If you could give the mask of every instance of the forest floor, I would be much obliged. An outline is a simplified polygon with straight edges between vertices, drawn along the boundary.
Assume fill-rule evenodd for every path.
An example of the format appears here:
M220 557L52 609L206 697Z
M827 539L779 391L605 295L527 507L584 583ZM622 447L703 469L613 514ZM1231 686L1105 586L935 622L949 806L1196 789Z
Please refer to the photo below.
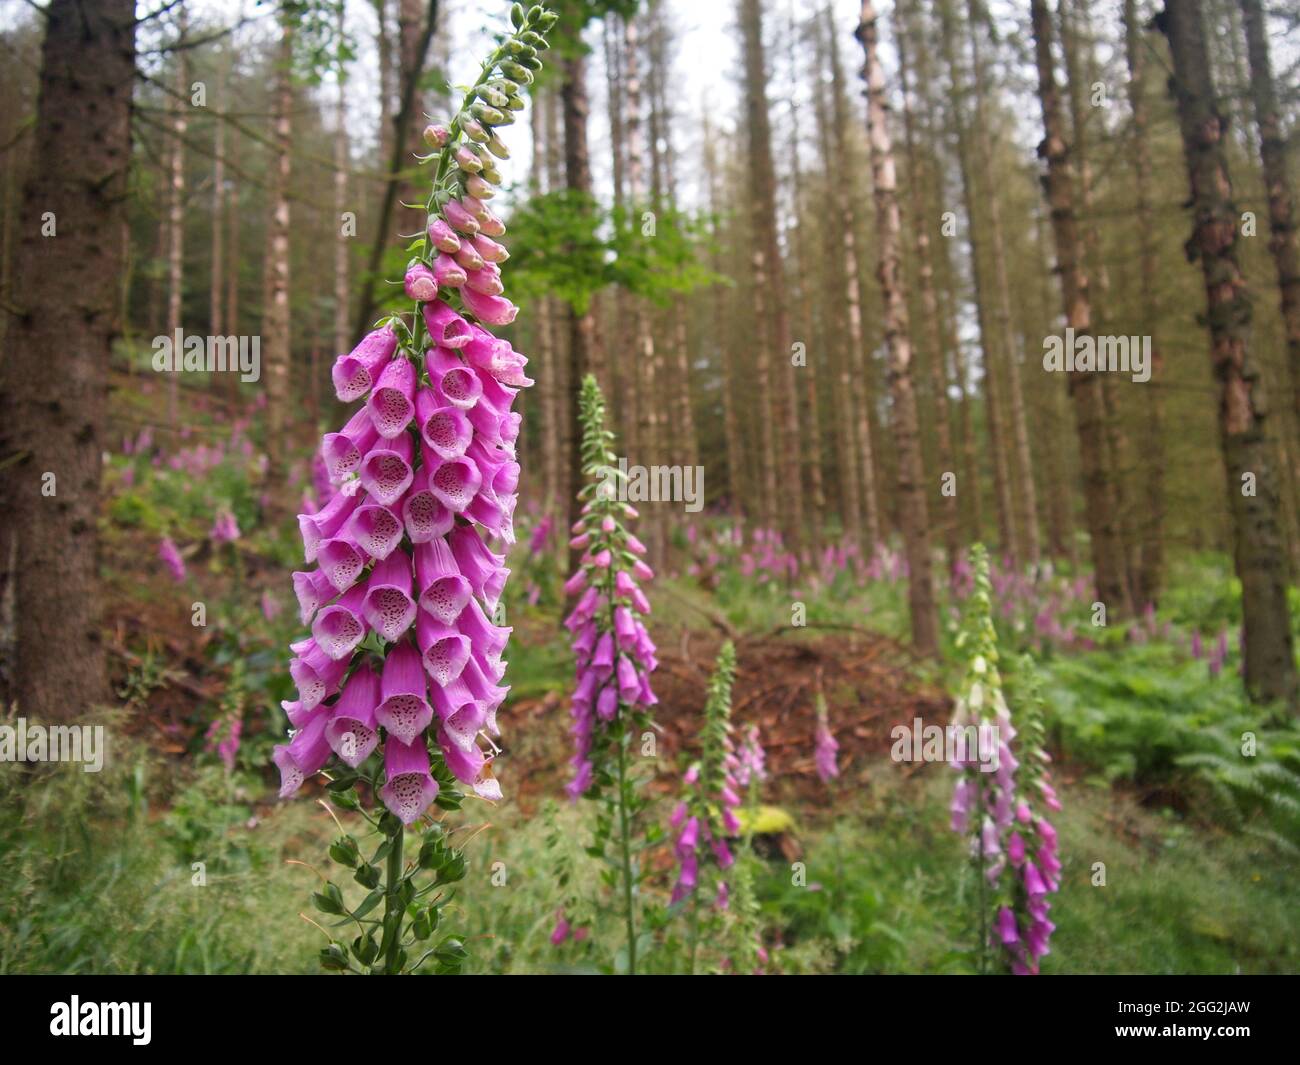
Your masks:
M337 829L315 780L290 801L278 801L270 751L285 735L288 644L302 634L288 574L302 565L297 538L266 528L258 454L215 413L195 412L193 434L110 456L102 533L106 619L116 705L102 714L112 739L104 773L0 764L0 971L313 972L322 934L302 918ZM696 733L709 673L724 638L738 647L732 718L738 731L757 724L769 761L761 802L776 816L759 834L757 896L773 972L972 972L974 896L970 864L947 822L954 775L946 765L892 761L890 732L897 724L946 723L964 662L956 641L962 600L945 598L941 663L919 661L906 649L906 587L888 550L865 572L812 573L794 590L761 569L758 545L735 545L729 522L712 518L673 541L673 561L651 588L651 632L659 647L657 745L644 820L652 829L667 822ZM1062 573L1033 582L1009 571L997 574L998 629L1010 678L1029 668L1041 679L1062 812L1056 817L1066 872L1052 914L1059 927L1044 972L1293 972L1300 968L1299 862L1300 730L1244 703L1232 631L1241 614L1225 558L1187 558L1175 561L1160 616L1100 633L1090 627L1086 578ZM619 932L608 907L595 906L591 939L556 950L548 940L561 899L553 870L564 859L598 900L601 874L588 855L592 806L564 802L572 663L562 627L559 569L529 553L523 527L508 591L510 697L501 711L503 803L472 802L458 818L473 834L470 876L459 886L457 923L470 936L473 972L608 970ZM816 695L822 693L838 745L839 778L823 783L813 767ZM674 863L661 835L645 854L647 912L664 910ZM232 767L217 758L209 732L238 717L244 732ZM178 583L157 559L161 536L178 542L188 572ZM161 397L132 398L122 437L140 433ZM224 508L236 515L243 535L232 545L212 541L213 514ZM1216 668L1188 650L1194 632L1227 648ZM1243 734L1258 736L1261 758L1245 769L1237 751ZM514 890L497 890L487 873L500 865ZM792 599L806 605L806 625L790 626ZM807 872L804 887L791 882L794 862Z

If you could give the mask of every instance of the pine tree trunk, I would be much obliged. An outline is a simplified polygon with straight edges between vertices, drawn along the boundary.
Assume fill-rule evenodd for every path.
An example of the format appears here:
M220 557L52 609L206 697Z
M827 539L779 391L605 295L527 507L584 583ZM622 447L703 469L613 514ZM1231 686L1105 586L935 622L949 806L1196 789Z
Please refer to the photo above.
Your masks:
M1089 106L1086 99L1086 86L1098 77L1091 62L1084 66L1079 25L1087 22L1086 5L1077 0L1070 0L1059 8L1063 54L1066 67L1071 133L1070 154L1077 191L1078 215L1086 272L1097 284L1089 289L1095 334L1112 335L1109 319L1111 300L1108 268L1102 253L1100 232L1093 201L1093 181L1088 130ZM1107 482L1119 530L1123 575L1130 604L1135 608L1145 606L1147 601L1137 599L1137 554L1141 542L1135 520L1135 508L1129 487L1131 466L1119 391L1114 374L1099 374L1104 416L1104 460L1107 471Z
M626 131L623 91L624 76L621 18L617 13L609 13L603 21L603 38L610 134L613 203L615 212L620 214L628 210L626 190ZM613 413L623 452L629 455L639 455L643 452L639 436L641 415L639 408L642 371L639 360L612 358L609 365L611 390L609 408ZM626 352L632 342L628 331L630 294L623 286L616 286L610 295L612 314L608 321L608 337L611 352Z
M963 199L966 212L976 315L984 366L984 399L994 481L999 547L1016 561L1021 557L1011 496L1010 469L1005 428L1002 417L997 342L990 324L987 306L988 284L985 276L981 240L978 233L975 205L981 198L975 183L972 135L965 111L966 85L958 60L955 41L956 21L951 0L939 0L942 49L953 87L951 114L956 136Z
M223 115L218 114L215 119L213 159L213 184L210 262L211 268L210 299L210 333L215 336L224 335L223 302L225 278L223 268L223 250L225 190L225 149L226 121ZM226 109L227 90L229 79L229 69L223 65L218 93L222 109Z
M911 376L911 346L907 303L902 266L901 223L891 136L888 127L884 72L877 54L878 30L873 0L863 0L856 35L863 46L868 100L868 134L875 201L879 252L877 272L885 309L885 338L888 351L888 374L893 410L891 428L898 454L899 516L909 568L909 601L913 642L918 653L934 656L938 651L938 624L934 592L924 472L921 459L916 401Z
M726 457L728 510L752 516L744 502L752 499L745 476L743 460L744 452L739 425L732 359L730 330L726 330L728 291L724 285L714 285L713 289L714 333L720 368L720 387ZM724 253L721 246L721 220L723 205L716 142L707 114L704 121L704 165L712 224L711 238L715 248L711 265L714 272L721 273L724 265Z
M836 218L841 219L848 348L841 372L841 384L845 406L845 446L852 459L851 467L855 482L851 491L852 500L856 505L845 518L846 528L856 525L857 531L851 540L862 549L864 562L882 540L884 535L871 413L871 390L868 383L862 312L862 271L857 246L857 216L851 190L844 181L832 181ZM835 153L832 157L847 165L850 158L846 88L841 66L835 25L827 8L825 20L829 43Z
M821 558L824 538L825 497L822 473L821 427L818 397L817 357L811 343L813 307L810 279L812 275L814 240L803 241L804 203L799 194L806 188L799 157L801 121L795 95L789 96L790 136L790 165L789 188L793 191L784 229L785 243L790 250L792 273L790 284L794 338L804 344L805 363L797 369L803 384L804 409L800 419L805 428L806 445L801 449L808 489L807 502L810 508L809 545L814 563ZM792 10L788 31L789 51L789 80L792 85L800 82L796 50L797 33Z
M168 270L166 335L174 338L181 327L183 292L185 170L185 139L188 127L188 88L186 52L177 53L174 89L175 97L171 103L173 112L171 125L172 149L170 160L168 207ZM168 382L168 420L174 432L178 428L180 373L171 373ZM185 34L185 20L182 15L179 33L182 41Z
M400 100L392 120L387 161L388 177L376 222L375 233L358 298L352 339L357 342L369 329L376 305L375 290L380 283L384 253L398 233L409 233L425 224L424 211L398 207L399 196L407 202L423 204L428 189L416 184L413 176L402 176L416 166L412 153L423 151L421 112L419 84L438 18L439 6L437 0L399 0L398 45L400 72ZM387 35L383 32L385 23L381 21L381 50ZM385 65L381 60L381 91Z
M541 410L541 451L543 512L558 525L557 535L563 531L561 523L567 515L567 508L559 505L562 498L559 481L560 433L557 405L557 382L554 370L556 360L552 331L552 309L549 297L542 296L535 303L534 346L539 399ZM551 93L544 89L534 94L531 118L532 154L529 182L529 194L536 198L549 190L547 183L546 153L553 147L547 136L546 123L546 102Z
M1038 150L1048 165L1044 185L1051 214L1066 325L1074 330L1076 337L1091 334L1091 307L1074 207L1073 180L1052 51L1052 27L1045 0L1033 0L1031 9L1039 89L1045 136ZM1107 484L1107 474L1101 451L1104 415L1100 383L1095 373L1075 371L1068 376L1068 389L1074 405L1097 597L1112 615L1130 612L1117 522Z
M112 341L119 331L119 283L126 252L131 100L136 71L133 0L106 0L90 5L71 0L50 0L45 9L38 102L32 132L30 175L24 187L13 299L19 312L10 324L8 349L0 366L0 496L5 501L0 563L9 568L16 606L13 692L19 711L33 719L76 721L107 698L97 551L102 454L107 450L106 397Z
M273 145L269 182L270 212L267 229L262 336L262 371L265 378L268 472L272 516L283 513L292 502L286 497L289 393L291 368L289 287L290 283L290 191L291 145L293 21L286 8L280 14L280 41L277 58L274 94Z
M380 111L380 146L381 158L388 160L392 154L393 122L393 103L397 94L396 83L396 67L393 56L392 36L390 28L390 7L392 0L370 0L375 12L377 25L376 40L379 70L378 74Z
M766 87L766 66L763 49L761 0L741 0L741 20L744 43L745 92L751 186L752 261L756 320L765 338L761 360L768 367L763 407L774 415L773 431L766 438L773 451L770 467L765 454L764 476L772 492L772 517L779 521L787 551L800 555L803 530L803 488L800 473L801 444L795 371L792 361L789 321L783 292L782 269L776 225L776 191ZM775 480L779 465L781 482L779 492ZM775 398L768 389L776 389Z
M224 319L227 333L240 336L239 304L240 256L240 188L238 182L232 182L227 201L226 215L227 219L226 258L227 264L225 284ZM240 142L238 130L233 127L230 131L230 141L227 152L229 164L233 170L238 168L240 156ZM238 375L231 374L234 383L230 385L233 396L238 396Z
M1251 93L1259 135L1259 146L1269 209L1270 239L1269 244L1278 277L1292 403L1296 424L1300 427L1300 250L1297 246L1297 233L1287 152L1274 84L1261 0L1240 0L1248 46Z
M935 412L934 419L937 442L937 457L940 471L956 473L956 466L953 454L945 348L935 283L929 232L929 219L939 216L938 210L932 213L928 201L929 182L923 180L916 140L915 118L909 88L908 57L914 41L911 18L901 17L896 7L895 36L899 62L899 76L902 95L907 171L911 192L912 221L922 308L929 346L928 360ZM943 529L950 571L960 552L960 519L957 494L940 495L939 511L942 515ZM927 77L929 72L918 67L918 77ZM935 483L932 477L926 491L932 491Z
M1133 129L1133 149L1140 274L1140 297L1143 310L1143 334L1152 337L1151 366L1142 439L1143 461L1142 465L1145 520L1142 524L1134 593L1139 603L1158 603L1163 580L1164 562L1165 470L1163 422L1165 380L1163 350L1156 336L1156 296L1153 283L1158 267L1151 193L1151 167L1147 108L1143 83L1146 57L1136 0L1124 0L1125 53L1129 76L1128 93Z
M576 492L584 482L581 457L581 430L578 424L580 391L584 375L594 374L606 394L610 392L606 368L599 350L594 312L591 306L584 310L570 307L568 311L568 363L567 384L569 401L563 442L570 473L570 525L575 524L581 514ZM570 193L579 197L591 198L592 188L587 132L589 109L586 80L586 58L580 51L564 58L561 95L563 115L565 156L565 184Z
M1026 414L1017 338L1012 329L1010 296L1000 198L994 186L986 190L996 303L995 312L1006 371L1005 383L1011 423L1010 431L1016 460L1018 491L1013 491L1014 502L1018 503L1019 539L1029 563L1037 563L1040 553L1036 480L1029 450ZM978 171L992 185L993 167L991 139L985 103L987 96L986 77L980 49L980 10L977 0L968 0L968 26L971 44L974 103L974 139Z
M1217 109L1199 0L1180 0L1166 5L1158 22L1169 41L1174 73L1170 84L1177 106L1191 193L1193 231L1186 250L1200 260L1205 282L1212 368L1220 391L1220 432L1235 542L1236 571L1242 585L1244 669L1247 692L1258 700L1297 703L1297 678L1287 600L1280 509L1280 474L1276 448L1269 435L1262 381L1247 348L1251 310L1248 289L1237 260L1236 245L1240 215L1234 203L1223 138L1226 129Z
M334 217L332 221L335 246L333 278L334 292L333 337L336 356L349 350L349 241L351 237L344 235L342 217L347 208L349 145L346 124L346 71L341 61L337 70L338 83L335 106L334 185ZM339 10L339 32L342 33L342 6Z

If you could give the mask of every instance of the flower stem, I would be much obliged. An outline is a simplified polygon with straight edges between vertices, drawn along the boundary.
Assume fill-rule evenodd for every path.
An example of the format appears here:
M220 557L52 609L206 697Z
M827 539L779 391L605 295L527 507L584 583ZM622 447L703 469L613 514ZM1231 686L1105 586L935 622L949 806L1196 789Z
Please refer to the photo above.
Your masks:
M400 972L401 928L403 921L402 907L399 896L403 864L404 827L399 821L395 831L390 837L390 847L387 855L385 889L385 907L383 923L384 943L384 973L389 976Z
M698 887L692 891L690 933L690 960L689 975L695 975L697 958L699 919L699 894Z
M626 745L620 737L618 759L618 802L620 827L622 870L627 937L628 975L636 975L636 925L633 894L633 881L627 787L627 760Z

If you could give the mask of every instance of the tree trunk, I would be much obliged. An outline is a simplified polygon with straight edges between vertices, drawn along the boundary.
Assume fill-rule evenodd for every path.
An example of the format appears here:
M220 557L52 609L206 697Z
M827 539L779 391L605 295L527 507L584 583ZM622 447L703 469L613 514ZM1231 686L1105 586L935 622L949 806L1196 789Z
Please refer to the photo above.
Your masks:
M287 475L288 415L291 354L290 345L290 206L289 199L291 156L292 71L293 19L286 7L280 14L280 36L274 88L273 153L270 165L270 216L267 226L262 335L262 363L266 392L268 477L272 517L285 513L292 502L286 496Z
M1052 51L1052 27L1045 0L1032 0L1031 15L1034 35L1039 94L1046 135L1037 150L1047 163L1044 185L1051 214L1066 325L1074 330L1076 337L1091 334L1091 310L1087 276L1083 266L1074 207L1073 180ZM1090 535L1096 593L1109 612L1123 614L1130 611L1123 571L1123 555L1101 452L1104 411L1099 381L1095 373L1077 371L1068 375L1068 387L1075 409L1087 518Z
M571 306L568 310L568 374L569 406L564 443L570 474L570 525L575 524L581 514L576 492L584 482L581 455L581 430L579 424L579 397L584 376L593 373L605 394L610 394L606 368L600 354L593 309L589 306L582 310ZM562 102L565 152L565 182L570 194L589 200L593 193L587 135L589 104L587 92L585 55L576 48L563 62Z
M437 0L425 0L426 8L423 23L418 22L419 0L399 0L404 5L399 20L399 55L401 66L401 86L399 106L393 119L387 180L375 229L375 237L362 281L352 339L357 342L369 329L376 305L375 288L379 284L384 253L398 234L420 227L425 223L424 211L402 209L395 227L393 222L400 189L405 185L408 194L418 191L420 204L424 202L426 189L416 187L403 178L404 170L414 165L410 153L420 150L422 127L418 120L420 109L418 86L436 25L439 8Z
M928 222L937 212L932 213L928 200L929 182L922 179L920 157L916 142L915 120L909 89L908 55L913 43L914 26L909 16L900 17L896 6L896 43L899 60L899 76L902 95L908 179L911 191L912 219L922 306L929 345L929 365L934 401L938 464L942 472L956 472L953 452L944 338L935 285ZM957 494L940 494L943 528L950 572L961 551L960 520ZM944 488L932 478L926 489ZM929 72L918 69L918 77L927 77ZM970 492L973 486L967 483L963 489Z
M824 537L825 499L822 473L821 425L818 398L817 356L807 357L812 350L813 312L811 285L815 240L804 241L802 220L805 204L799 194L806 188L799 157L801 124L798 105L793 92L789 98L790 134L790 184L792 200L784 228L785 244L790 250L792 273L790 288L796 339L804 343L805 363L797 369L803 380L804 411L800 419L805 428L805 445L801 448L808 488L808 503L810 510L809 545L815 565L821 557ZM796 42L797 34L792 10L788 31L790 68L788 77L791 85L799 83Z
M225 278L223 267L223 250L225 190L225 151L226 121L223 115L218 114L215 120L213 160L213 180L211 246L210 320L209 331L214 336L224 335L223 304ZM218 96L223 111L227 109L226 99L228 94L229 68L223 64L219 85Z
M1007 438L1001 412L997 344L986 307L988 288L975 212L980 193L975 184L972 139L964 104L966 89L955 46L956 17L952 9L952 0L942 0L939 5L942 49L953 87L951 113L956 135L963 199L966 211L976 315L984 366L984 396L993 474L1000 550L1019 560L1020 552L1013 516Z
M338 81L335 108L334 180L334 217L332 221L334 236L334 293L333 338L336 357L349 351L349 242L352 238L344 234L342 217L347 208L347 198L349 158L349 144L346 126L346 68L340 60L336 73ZM343 7L339 7L339 34L343 33Z
M1156 336L1156 296L1153 283L1158 267L1151 193L1151 163L1144 83L1145 51L1136 0L1124 0L1125 50L1129 76L1128 94L1133 127L1133 150L1139 254L1140 295L1143 317L1143 333L1152 337L1151 365L1143 433L1143 492L1146 515L1142 526L1134 592L1139 603L1158 603L1163 580L1164 560L1165 460L1163 428L1164 388L1163 350Z
M1270 239L1269 244L1278 277L1292 405L1297 426L1300 426L1300 252L1298 248L1287 151L1274 84L1261 0L1240 0L1248 46L1251 93L1259 135L1260 154L1269 208Z
M168 209L168 270L166 335L174 338L180 328L183 302L183 286L185 171L185 138L188 127L188 86L186 53L181 51L176 54L176 65L171 133L173 142L170 158ZM171 373L168 382L168 419L173 432L179 427L179 407L180 373ZM179 39L183 42L187 25L182 10Z
M238 182L232 182L227 202L226 212L228 229L226 243L227 252L225 256L227 262L223 316L227 333L240 336L239 304L240 256L240 188ZM238 167L240 142L238 130L231 128L228 153L229 163L233 170ZM239 386L238 375L230 373L232 396L238 396Z
M866 379L867 363L862 316L861 265L857 247L857 217L851 189L847 182L832 181L836 217L841 219L848 348L841 372L841 384L845 409L845 447L853 457L851 471L855 481L851 491L852 501L856 505L844 519L846 527L857 526L851 540L861 548L864 562L882 540L884 534L878 490L877 463L873 439L871 408L872 392ZM830 56L835 154L827 156L850 164L846 91L841 65L835 26L828 8L825 13Z
M14 290L16 308L8 350L0 365L0 473L5 514L0 564L10 566L16 606L13 693L20 711L30 717L59 721L78 720L107 697L97 560L101 457L108 448L105 402L112 340L118 333L119 281L126 253L131 97L136 74L133 0L103 0L91 6L74 0L52 0L47 4L30 174L24 188Z
M745 98L752 197L750 201L753 250L752 266L756 307L756 322L765 337L763 360L768 366L768 385L777 389L779 396L764 395L764 410L770 410L777 420L766 440L775 449L779 440L780 462L773 456L770 475L774 479L779 465L782 484L779 492L771 482L773 515L780 523L786 549L799 556L803 531L803 488L800 473L800 436L795 371L791 358L790 330L782 283L782 269L776 223L776 193L766 86L766 66L763 49L761 0L741 0L741 20L744 42ZM769 477L765 459L765 480Z
M909 568L909 601L913 643L920 654L933 656L938 653L938 624L934 593L924 472L921 460L916 401L911 378L911 346L907 304L901 258L901 227L891 135L888 127L884 72L877 54L878 29L873 0L863 0L856 35L863 46L868 102L868 134L875 201L879 256L877 271L885 309L884 329L889 361L888 377L893 407L892 432L898 452L899 516Z
M743 460L744 453L739 425L732 363L731 332L725 329L728 289L721 284L713 286L715 334L720 370L720 386L728 484L727 502L729 511L736 512L741 509L742 501L752 498L747 490ZM704 120L704 165L712 224L711 236L715 249L711 267L720 274L724 265L719 221L722 217L723 196L719 188L719 180L716 143L707 113Z
M1019 491L1012 493L1018 506L1020 534L1018 538L1030 563L1037 563L1040 551L1036 481L1030 454L1017 336L1012 330L1010 296L1000 198L993 182L993 161L989 120L985 105L987 94L985 70L980 51L980 10L978 0L968 0L968 18L972 60L972 84L974 91L974 141L978 170L989 184L986 194L996 300L995 313L1006 370L1006 390L1011 419L1011 434L1018 471Z
M1095 81L1095 72L1083 60L1079 26L1087 20L1087 10L1080 0L1069 0L1059 6L1063 55L1065 60L1072 138L1070 154L1077 189L1078 215L1086 273L1097 282L1095 290L1090 287L1091 310L1096 334L1111 336L1109 271L1101 249L1100 231L1093 203L1093 182L1088 131L1089 111L1085 82ZM1127 437L1123 430L1123 414L1115 375L1103 372L1099 377L1102 399L1104 434L1104 457L1108 485L1119 531L1120 560L1129 603L1134 608L1145 606L1145 601L1136 599L1137 551L1140 543L1129 486L1130 468Z
M610 132L613 204L616 214L623 214L627 225L626 165L627 149L623 82L624 78L621 16L610 12L603 20L602 32L606 75L606 93ZM641 455L642 449L639 435L641 414L638 408L644 373L638 359L620 360L616 358L610 361L610 380L609 409L618 428L622 449L627 455ZM612 311L608 325L608 336L612 352L626 351L630 345L628 304L631 296L622 286L616 286L610 296Z
M1174 73L1170 85L1176 101L1189 180L1194 224L1186 251L1200 261L1205 281L1212 368L1220 390L1220 434L1235 541L1236 571L1242 585L1244 668L1247 691L1255 700L1297 702L1297 679L1288 608L1280 513L1278 455L1269 434L1262 381L1247 348L1251 310L1247 285L1237 262L1236 245L1240 215L1233 200L1223 141L1224 125L1216 106L1199 0L1180 0L1167 4L1157 21L1170 43Z

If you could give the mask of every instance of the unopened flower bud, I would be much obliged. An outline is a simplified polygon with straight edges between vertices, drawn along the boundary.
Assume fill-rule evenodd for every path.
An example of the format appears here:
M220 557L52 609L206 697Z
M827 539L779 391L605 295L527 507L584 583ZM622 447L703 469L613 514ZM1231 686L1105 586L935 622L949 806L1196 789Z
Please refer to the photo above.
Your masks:
M501 69L507 76L523 85L530 85L533 80L533 73L528 67L518 62L506 61L501 64Z
M438 255L434 263L433 272L438 284L445 288L457 288L464 284L467 278L465 271L450 255L443 253Z
M442 125L431 124L426 126L423 132L423 138L428 145L434 149L441 149L447 144L449 136L448 130Z
M492 107L499 109L507 107L509 97L508 94L489 84L482 86L477 90L479 97Z
M466 145L460 145L454 155L456 165L462 170L470 174L475 174L482 171L483 165L476 154Z
M480 257L485 261L496 263L503 262L509 258L509 254L506 248L482 233L473 238L473 244Z
M471 106L471 114L481 122L489 126L505 124L505 116L501 111L485 103L481 100L475 100Z
M437 295L438 287L434 273L423 263L415 263L408 268L404 278L404 288L408 297L414 300L424 302L434 299Z
M430 222L428 228L428 236L430 241L439 251L452 254L458 251L461 244L460 240L445 220L439 217L434 217Z
M469 176L465 182L466 191L477 199L484 200L492 198L496 193L491 185L478 174L474 174Z
M478 220L481 232L491 237L498 237L504 235L506 228L503 222L492 212L486 208L483 217Z
M486 203L472 195L465 195L460 201L460 205L473 217L481 223L490 213Z
M474 271L482 269L485 265L485 261L478 250L472 239L462 242L460 250L455 255L456 262L467 271Z
M490 152L498 158L504 160L509 159L509 151L507 147L500 137L493 133L486 143L486 145Z
M492 264L485 264L479 269L471 269L466 271L467 277L466 286L476 292L491 296L500 296L504 290L499 268Z
M479 223L459 202L453 199L444 206L445 217L450 226L458 232L470 236L476 235L479 230Z

